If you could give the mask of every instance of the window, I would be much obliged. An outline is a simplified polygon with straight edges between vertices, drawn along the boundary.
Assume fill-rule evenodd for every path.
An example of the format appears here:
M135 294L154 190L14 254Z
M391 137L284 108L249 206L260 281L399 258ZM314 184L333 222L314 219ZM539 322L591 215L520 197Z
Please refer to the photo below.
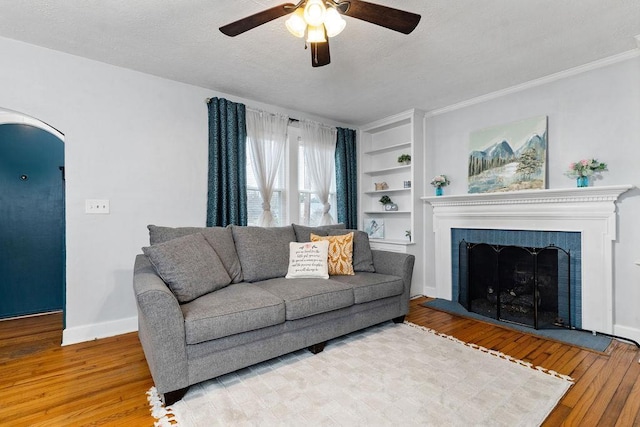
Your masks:
M314 226L319 224L323 213L323 206L318 196L311 191L311 184L307 170L304 152L304 142L299 140L298 148L298 223L306 225ZM336 200L335 177L332 181L329 202L331 204L330 213L335 222L337 215Z
M263 211L262 200L253 171L250 155L247 155L246 171L247 177L247 206L248 216L247 221L248 225L256 225L259 218ZM282 225L286 224L287 217L286 198L285 181L286 161L281 164L276 178L275 185L271 200L271 212L277 224Z
M287 146L285 150L285 158L281 164L271 201L271 212L277 224L283 226L290 223L294 223L314 226L319 224L322 213L323 207L318 198L311 190L311 186L308 175L305 170L304 142L300 140L300 130L294 126L289 126ZM247 154L247 191L248 225L256 225L258 219L262 212L262 201L253 172L250 156ZM334 176L330 198L331 209L329 214L336 220L337 216L335 182Z

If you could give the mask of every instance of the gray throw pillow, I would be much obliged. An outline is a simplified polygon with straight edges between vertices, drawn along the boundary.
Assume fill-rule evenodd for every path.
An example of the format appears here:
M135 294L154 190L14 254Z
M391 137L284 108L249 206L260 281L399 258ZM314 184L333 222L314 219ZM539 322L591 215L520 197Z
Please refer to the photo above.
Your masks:
M151 246L142 248L143 251L148 258L158 274L172 291L180 303L186 303L203 295L222 288L230 284L231 280L219 257L213 249L207 242L201 233L181 237Z
M366 232L357 230L350 230L346 229L342 230L328 230L328 236L343 235L354 231L353 250L353 267L355 272L375 272L374 264L368 236Z
M297 242L292 226L266 228L249 226L237 226L233 225L232 230L237 252L240 260L245 281L252 282L286 276L289 263L289 242Z
M230 277L233 283L238 283L243 281L243 277L241 265L236 251L232 233L230 226L226 227L165 227L153 225L148 225L151 246L161 243L180 237L193 234L202 233L207 241L216 252Z
M296 235L297 242L311 242L310 234L312 233L319 236L327 236L328 231L331 230L340 229L344 230L346 226L343 222L339 224L336 224L320 226L308 226L296 224L292 224L294 230Z

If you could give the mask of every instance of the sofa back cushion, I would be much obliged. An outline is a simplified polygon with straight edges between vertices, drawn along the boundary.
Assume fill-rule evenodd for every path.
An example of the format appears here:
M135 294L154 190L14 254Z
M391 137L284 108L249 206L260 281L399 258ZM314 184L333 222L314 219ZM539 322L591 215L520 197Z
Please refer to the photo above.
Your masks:
M366 232L357 230L345 229L328 230L328 235L333 236L346 234L352 232L354 233L353 248L353 269L357 272L375 272L369 238Z
M241 263L244 280L248 282L255 282L272 278L283 277L287 274L289 262L289 243L297 240L292 226L266 228L249 226L231 226L237 253Z
M217 254L225 268L233 283L237 283L243 281L243 277L241 265L235 247L231 227L165 227L153 225L148 225L151 246L177 238L194 234L201 233Z
M345 229L345 224L341 223L340 224L336 224L320 226L316 226L312 227L303 225L296 224L292 224L294 231L296 236L297 242L311 242L310 234L312 233L320 236L324 236L328 235L329 230Z
M142 249L158 274L172 291L180 303L185 303L193 300L203 295L225 287L231 283L231 279L217 254L207 242L202 234L198 233L177 238Z

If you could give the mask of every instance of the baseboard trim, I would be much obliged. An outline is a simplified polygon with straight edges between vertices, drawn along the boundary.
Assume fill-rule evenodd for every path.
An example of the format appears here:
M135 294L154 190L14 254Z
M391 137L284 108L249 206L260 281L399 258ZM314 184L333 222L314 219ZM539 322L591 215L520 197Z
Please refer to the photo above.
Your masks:
M621 325L614 324L614 334L621 337L630 339L640 343L640 329Z
M64 329L63 333L62 346L70 345L102 338L105 338L137 331L138 330L137 317L131 317L112 321L68 328Z
M437 297L437 289L438 288L434 287L425 286L424 289L423 295L428 297L435 298Z

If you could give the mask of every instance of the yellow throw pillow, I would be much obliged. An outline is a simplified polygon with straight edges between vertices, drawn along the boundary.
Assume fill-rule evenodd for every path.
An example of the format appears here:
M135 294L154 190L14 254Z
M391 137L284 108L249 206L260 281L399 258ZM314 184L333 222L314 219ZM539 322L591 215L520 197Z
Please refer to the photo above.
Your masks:
M329 271L329 275L354 275L353 262L353 243L354 233L352 232L347 234L334 236L319 236L311 233L311 242L326 240L329 242L328 257Z

